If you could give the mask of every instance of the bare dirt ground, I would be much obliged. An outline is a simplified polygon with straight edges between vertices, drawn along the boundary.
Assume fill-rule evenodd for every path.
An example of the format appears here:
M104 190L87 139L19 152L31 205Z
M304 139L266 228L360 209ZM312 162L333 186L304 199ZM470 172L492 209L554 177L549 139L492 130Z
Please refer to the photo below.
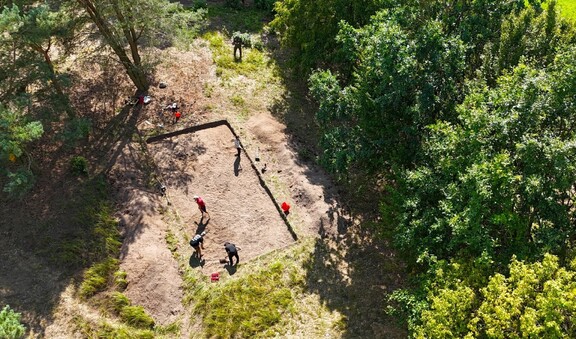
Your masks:
M240 247L241 260L248 260L277 248L286 246L294 241L271 199L261 186L255 173L244 153L237 157L233 142L234 136L225 125L166 139L149 145L149 149L160 171L163 182L168 188L168 195L173 208L178 212L179 217L186 226L186 233L190 239L196 234L206 231L202 261L191 255L190 262L191 266L200 268L204 273L209 274L221 270L223 266L218 260L226 257L223 247L224 242L228 241ZM205 217L201 220L201 215L193 199L194 195L201 196L206 203L210 218Z

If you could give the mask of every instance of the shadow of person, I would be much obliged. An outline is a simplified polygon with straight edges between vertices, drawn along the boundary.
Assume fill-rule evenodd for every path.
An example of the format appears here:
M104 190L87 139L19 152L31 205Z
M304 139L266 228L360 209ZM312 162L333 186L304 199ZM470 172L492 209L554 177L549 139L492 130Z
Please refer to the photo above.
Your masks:
M242 169L241 164L240 166L241 157L239 156L235 158L234 165L234 174L235 176L239 176L239 173Z
M237 270L237 266L235 265L233 266L228 263L229 264L227 264L223 267L228 271L229 275L233 275L235 274Z
M205 259L197 257L197 253L193 253L190 258L189 261L189 263L190 267L194 268L199 267L203 267L205 264Z
M201 219L200 222L194 222L197 226L197 228L195 232L195 234L200 234L205 231L205 230L207 226L210 221L210 219L208 219L204 222L203 223L203 219Z

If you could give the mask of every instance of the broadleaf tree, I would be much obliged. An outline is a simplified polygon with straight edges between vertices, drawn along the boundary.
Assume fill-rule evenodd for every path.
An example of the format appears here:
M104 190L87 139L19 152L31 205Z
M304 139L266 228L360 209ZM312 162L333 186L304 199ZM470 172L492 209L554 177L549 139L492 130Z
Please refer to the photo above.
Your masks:
M429 126L430 135L424 146L424 158L421 165L404 173L400 191L402 210L398 219L397 240L401 247L417 257L432 256L442 259L486 257L503 263L514 254L526 258L546 252L562 255L568 244L576 240L576 231L573 227L576 217L574 210L576 174L576 105L576 48L572 47L557 56L554 64L544 71L521 65L515 68L513 73L500 77L496 89L478 83L458 109L459 115L458 123L440 121Z

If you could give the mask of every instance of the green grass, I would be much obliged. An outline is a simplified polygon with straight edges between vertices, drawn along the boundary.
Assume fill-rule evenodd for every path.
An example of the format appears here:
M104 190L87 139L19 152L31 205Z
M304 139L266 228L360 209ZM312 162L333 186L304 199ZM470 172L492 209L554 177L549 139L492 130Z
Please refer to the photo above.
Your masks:
M168 248L174 257L177 253L178 245L178 240L174 234L174 233L168 230L166 233L165 238Z
M84 298L88 298L106 289L113 276L114 272L119 269L119 261L114 258L109 258L94 265L84 272L84 278L80 286L79 291L80 296Z
M122 293L118 292L114 292L111 297L113 308L116 313L124 323L134 327L145 329L150 329L155 325L154 319L147 314L142 306L132 306L130 300Z
M226 78L236 75L251 75L266 67L268 63L268 59L264 53L258 49L243 47L243 57L242 61L238 61L234 60L233 51L233 47L230 42L230 38L225 36L218 32L207 32L202 37L210 43L210 47L213 53L213 58L217 67L216 71L217 75Z
M127 274L124 270L119 270L114 273L114 282L117 290L121 291L125 290L128 284L127 278Z
M231 279L203 290L197 296L197 309L203 316L206 333L208 337L252 337L256 336L267 337L275 334L275 325L280 324L284 316L294 313L294 297L292 289L302 284L301 274L296 272L294 266L286 264L280 261L276 261L255 272L235 279Z
M120 325L110 323L110 322L103 320L96 324L89 321L81 317L78 316L73 319L73 323L78 331L86 338L113 339L140 339L155 338L154 331L150 330L143 330L120 324Z

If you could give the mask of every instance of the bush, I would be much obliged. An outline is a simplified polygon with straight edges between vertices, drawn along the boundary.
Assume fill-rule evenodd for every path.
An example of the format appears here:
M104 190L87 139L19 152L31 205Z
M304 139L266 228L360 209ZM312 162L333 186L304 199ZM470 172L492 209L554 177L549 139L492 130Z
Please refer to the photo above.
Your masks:
M70 164L72 173L78 175L88 175L88 163L87 159L81 156L76 156L71 159Z
M242 4L241 0L226 0L225 5L227 7L238 9L241 8Z
M0 338L12 339L21 338L24 336L26 329L20 322L21 317L20 313L13 312L7 304L0 313Z
M75 118L67 124L66 128L63 132L62 136L63 140L69 144L72 142L80 140L87 140L92 129L92 123L90 119L86 118Z
M237 37L239 37L241 39L243 47L248 47L248 48L252 47L252 42L251 37L249 33L242 33L239 31L237 31L232 34L232 40L233 40Z
M24 193L25 193L33 187L35 180L34 174L29 170L25 168L19 168L16 172L12 172L8 171L7 176L8 180L4 187L3 186L3 191L8 194L9 197L14 198L22 197Z

